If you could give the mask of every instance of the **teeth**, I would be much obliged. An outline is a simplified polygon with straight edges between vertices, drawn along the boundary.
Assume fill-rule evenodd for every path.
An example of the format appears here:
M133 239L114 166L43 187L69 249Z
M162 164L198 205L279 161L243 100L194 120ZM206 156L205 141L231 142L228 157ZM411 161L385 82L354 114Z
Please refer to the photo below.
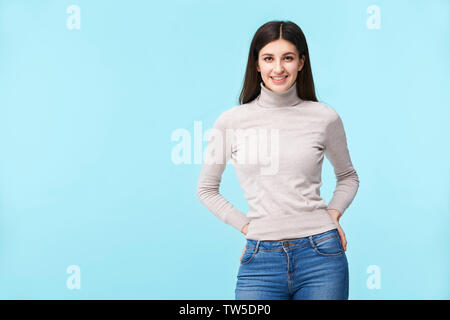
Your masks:
M286 77L271 77L276 80L281 80L285 78Z

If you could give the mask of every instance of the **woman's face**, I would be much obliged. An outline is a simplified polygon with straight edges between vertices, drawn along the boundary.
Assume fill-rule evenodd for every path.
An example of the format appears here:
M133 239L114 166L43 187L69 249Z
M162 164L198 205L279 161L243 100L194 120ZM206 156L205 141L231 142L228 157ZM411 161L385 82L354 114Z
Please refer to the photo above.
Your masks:
M257 71L261 73L261 76L264 83L265 87L275 92L282 92L288 89L293 85L297 78L298 72L303 68L304 62L304 56L300 59L296 47L290 42L283 39L278 39L267 44L260 50L257 65ZM282 78L281 81L277 79Z

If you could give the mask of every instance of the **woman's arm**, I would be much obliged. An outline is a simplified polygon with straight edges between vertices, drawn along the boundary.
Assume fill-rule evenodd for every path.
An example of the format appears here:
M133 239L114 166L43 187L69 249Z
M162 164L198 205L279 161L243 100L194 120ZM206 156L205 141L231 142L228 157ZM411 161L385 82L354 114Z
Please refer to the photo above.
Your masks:
M197 195L201 203L218 218L225 223L230 225L242 233L244 227L250 220L247 215L240 211L235 207L226 199L220 194L219 190L222 174L226 167L226 165L231 156L231 136L227 137L226 129L229 128L227 119L230 109L221 114L214 124L210 136L203 165L201 171L197 186Z
M333 116L331 120L328 124L325 131L325 154L333 166L337 182L332 198L328 204L327 209L330 210L334 209L338 211L336 218L340 217L352 202L356 194L359 187L359 178L356 171L353 167L348 149L346 136L342 120L335 110L332 109Z

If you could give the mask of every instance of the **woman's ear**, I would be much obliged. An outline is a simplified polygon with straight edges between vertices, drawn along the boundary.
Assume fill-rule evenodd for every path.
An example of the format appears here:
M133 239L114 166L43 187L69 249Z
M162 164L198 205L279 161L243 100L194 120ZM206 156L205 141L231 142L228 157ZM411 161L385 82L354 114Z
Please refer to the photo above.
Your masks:
M303 54L299 62L299 67L298 71L301 71L304 65L305 58Z

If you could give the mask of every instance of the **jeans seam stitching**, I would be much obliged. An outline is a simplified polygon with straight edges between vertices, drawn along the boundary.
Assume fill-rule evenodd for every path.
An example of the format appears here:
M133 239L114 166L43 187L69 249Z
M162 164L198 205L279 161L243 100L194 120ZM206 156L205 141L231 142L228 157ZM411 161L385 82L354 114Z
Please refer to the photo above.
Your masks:
M341 248L339 249L340 251L338 253L328 254L320 252L316 246L316 244L320 243L321 242L316 242L314 241L312 236L309 237L311 245L316 253L322 256L338 256L343 254L343 252ZM324 240L326 239L322 239L320 240ZM335 237L334 235L333 237Z

